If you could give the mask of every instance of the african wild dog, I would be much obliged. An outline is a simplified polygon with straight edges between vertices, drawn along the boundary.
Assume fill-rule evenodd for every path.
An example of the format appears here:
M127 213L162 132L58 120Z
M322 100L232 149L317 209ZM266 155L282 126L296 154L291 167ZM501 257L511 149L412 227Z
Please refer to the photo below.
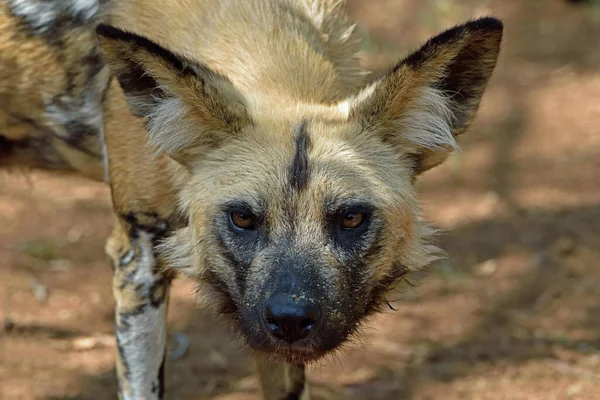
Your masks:
M227 316L254 351L265 399L308 399L303 366L339 348L366 317L379 309L388 290L401 283L408 272L426 266L438 255L427 227L421 222L413 184L415 176L441 163L456 146L454 137L469 128L498 57L503 25L493 17L474 20L441 33L374 82L358 63L358 39L338 0L122 0L114 3L97 0L3 0L0 5L0 147L2 164L77 170L99 180L106 172L118 221L106 247L114 266L114 292L116 303L117 369L122 399L147 399L163 397L166 307L169 281L177 271L191 277L214 310Z

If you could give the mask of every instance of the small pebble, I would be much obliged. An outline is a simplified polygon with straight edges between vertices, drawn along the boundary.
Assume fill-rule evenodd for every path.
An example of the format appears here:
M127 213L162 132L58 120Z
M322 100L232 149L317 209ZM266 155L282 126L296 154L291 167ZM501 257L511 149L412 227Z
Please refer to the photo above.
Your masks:
M29 281L31 290L36 300L40 303L45 303L48 298L48 291L46 287L35 278L31 277Z
M576 245L575 241L568 237L562 237L555 241L552 247L553 253L558 256L567 256L573 253L575 249Z
M571 397L575 396L581 393L582 389L582 384L580 383L570 385L567 389L567 394L570 398Z
M69 270L72 266L74 264L70 261L65 259L56 259L50 261L50 269L54 271L65 271Z
M497 260L493 259L491 259L479 264L474 268L474 272L477 276L481 276L484 277L493 275L497 270L498 268L498 264Z
M15 325L13 321L10 318L6 317L3 321L3 328L4 332L10 332L14 329Z

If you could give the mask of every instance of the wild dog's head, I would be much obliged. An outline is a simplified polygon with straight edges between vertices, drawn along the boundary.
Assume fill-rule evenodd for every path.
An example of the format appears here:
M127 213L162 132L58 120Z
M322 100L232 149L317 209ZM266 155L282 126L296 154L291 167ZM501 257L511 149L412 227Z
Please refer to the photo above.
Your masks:
M436 248L428 243L428 230L421 222L412 182L418 174L441 163L456 146L455 136L463 132L472 122L489 78L495 66L502 35L502 23L489 17L460 25L437 36L389 70L384 76L338 104L316 105L259 102L234 87L230 80L199 62L175 54L146 39L103 25L98 30L102 48L136 115L146 118L151 142L190 171L190 178L181 194L183 208L189 216L189 226L169 239L163 246L173 265L199 281L201 293L208 294L221 313L232 314L236 325L253 348L291 362L308 362L340 346L365 317L377 310L385 301L385 294L409 272L427 265L436 257Z

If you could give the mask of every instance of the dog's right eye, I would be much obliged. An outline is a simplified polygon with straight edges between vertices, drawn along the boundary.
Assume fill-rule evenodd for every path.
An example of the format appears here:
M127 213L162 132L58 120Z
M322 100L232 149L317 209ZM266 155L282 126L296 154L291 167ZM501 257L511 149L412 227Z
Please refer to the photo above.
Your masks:
M344 214L341 223L341 227L344 229L355 229L359 227L363 222L364 218L364 214L360 212L351 212Z
M232 212L230 215L231 222L236 228L244 230L254 230L256 227L256 218L251 213L243 212Z

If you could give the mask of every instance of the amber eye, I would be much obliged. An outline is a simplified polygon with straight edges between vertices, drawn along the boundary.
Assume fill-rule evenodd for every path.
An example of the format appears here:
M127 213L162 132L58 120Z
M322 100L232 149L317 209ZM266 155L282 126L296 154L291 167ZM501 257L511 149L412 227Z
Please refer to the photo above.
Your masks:
M346 229L353 229L359 227L362 223L364 219L364 214L359 212L351 212L345 214L341 222L341 226Z
M234 212L230 214L232 223L239 229L250 230L254 229L256 224L255 219L253 215L249 213L239 212Z

